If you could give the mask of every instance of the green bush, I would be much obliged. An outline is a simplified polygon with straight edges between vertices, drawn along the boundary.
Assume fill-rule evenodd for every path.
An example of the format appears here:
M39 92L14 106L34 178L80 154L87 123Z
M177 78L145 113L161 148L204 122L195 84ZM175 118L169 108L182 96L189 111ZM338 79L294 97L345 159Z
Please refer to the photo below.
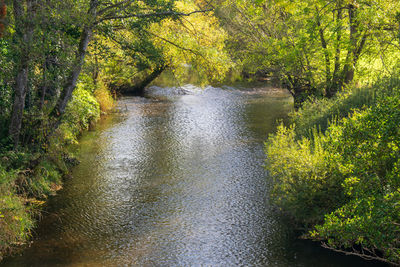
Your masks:
M302 107L290 114L291 123L296 124L296 129L295 130L298 136L306 136L311 137L311 129L316 128L325 131L328 127L330 123L349 116L354 110L364 109L376 104L377 99L394 94L400 86L400 79L394 76L382 79L371 86L360 88L353 86L338 94L335 98L329 99L325 98L311 99L303 103Z
M0 240L0 261L5 255L10 253L14 245L24 243L30 236L30 231L33 226L33 220L29 211L29 207L25 206L24 200L22 197L15 195L14 185L17 175L17 171L6 171L0 164L0 227L1 231Z
M343 179L342 186L350 200L341 208L327 215L324 223L316 227L310 236L328 240L328 245L335 248L347 248L360 247L359 253L372 257L380 257L395 263L400 264L400 240L398 239L400 230L400 127L400 95L386 96L374 106L363 112L358 112L343 121L340 127L329 128L328 133L334 132L329 141L330 150L341 155L339 165Z
M289 128L280 125L277 133L271 136L266 144L267 161L266 166L273 180L273 188L271 192L272 201L299 222L314 229L307 236L319 240L326 240L326 246L338 250L346 250L351 249L353 253L369 258L400 264L400 206L400 92L394 84L387 83L378 90L373 104L368 103L361 109L356 109L348 117L329 124L325 132L315 130L319 115L302 121L312 122L314 128L309 129L306 137L296 133L296 125ZM331 106L347 106L345 98L332 100Z
M266 144L266 153L268 156L266 160L266 166L273 181L273 185L271 195L272 202L278 206L286 213L302 224L308 225L312 225L323 220L325 214L332 211L342 203L344 198L343 190L340 184L339 177L335 175L336 171L335 157L324 148L326 137L314 131L313 139L304 138L297 140L294 127L288 128L281 125L275 135L271 136Z
M63 158L64 152L62 146L66 143L70 143L77 142L77 137L100 117L100 109L99 104L91 93L83 88L83 84L81 82L73 93L73 98L67 107L66 113L58 130L60 135L55 135L49 145L46 155L44 155L27 150L13 151L0 151L2 164L0 167L0 261L4 255L8 255L20 244L26 242L30 236L30 232L34 225L32 211L38 210L36 206L42 202L36 199L45 199L46 197L60 188L63 173L67 172L67 168Z
M329 123L348 116L354 109L359 109L367 107L376 102L376 87L358 88L354 87L338 94L335 98L331 99L324 98L316 99L311 99L303 103L302 107L297 110L298 111L290 113L291 122L296 125L296 133L301 136L310 136L310 129L317 128L324 131L328 128Z
M62 179L63 171L59 169L55 163L48 159L43 159L30 175L22 177L23 181L20 180L20 186L25 193L36 198L44 199L49 195L53 194L60 186Z
M63 137L64 142L69 143L76 143L78 137L82 131L87 130L90 126L92 124L98 120L100 116L100 107L94 96L89 92L83 88L83 84L78 84L77 88L74 91L72 99L68 105L63 121L62 125L60 127L60 131Z

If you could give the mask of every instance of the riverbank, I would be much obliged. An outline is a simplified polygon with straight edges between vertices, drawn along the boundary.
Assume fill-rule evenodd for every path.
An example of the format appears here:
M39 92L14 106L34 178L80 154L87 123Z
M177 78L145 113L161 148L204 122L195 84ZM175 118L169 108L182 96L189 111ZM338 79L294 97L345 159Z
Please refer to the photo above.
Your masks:
M117 102L123 114L108 117L97 124L95 131L86 132L73 149L81 163L73 169L72 178L65 181L64 188L49 203L48 212L37 229L35 242L20 255L6 260L1 267L22 266L150 266L276 266L288 267L297 266L374 266L354 257L348 257L322 249L315 243L298 240L292 228L278 217L267 197L270 184L267 173L262 167L265 156L263 152L263 143L267 134L276 131L276 120L286 120L288 114L293 108L293 99L289 96L273 95L261 89L245 89L208 87L204 90L193 86L187 86L185 95L177 88L154 88L149 91L149 98L135 97L123 97Z
M113 109L114 101L108 91L104 88L93 93L84 89L82 83L74 92L72 100L69 104L61 124L49 142L45 143L41 148L27 146L23 149L13 150L2 147L0 151L0 227L1 231L0 240L0 259L18 252L20 248L30 240L32 232L41 216L41 208L48 198L62 188L63 182L69 175L69 169L79 162L69 153L65 147L70 144L77 143L79 137L83 132L88 130L99 120L100 116L104 116ZM42 125L43 129L47 129L45 125Z
M331 99L315 99L307 101L299 110L291 114L290 124L279 126L276 134L271 135L266 145L266 166L271 175L273 186L270 196L272 202L301 227L306 229L303 237L321 242L323 247L351 255L357 255L365 259L376 260L400 266L400 259L398 235L400 228L399 206L400 192L399 188L400 138L398 125L400 124L400 82L397 75L383 79L368 87L351 87Z

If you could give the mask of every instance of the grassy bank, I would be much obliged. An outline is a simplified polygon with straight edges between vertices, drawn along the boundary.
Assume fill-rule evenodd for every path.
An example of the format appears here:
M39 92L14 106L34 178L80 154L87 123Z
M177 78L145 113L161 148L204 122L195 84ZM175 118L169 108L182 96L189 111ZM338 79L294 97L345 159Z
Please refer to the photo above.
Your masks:
M0 238L0 260L4 257L10 255L30 239L32 230L37 223L41 207L49 196L54 194L58 190L62 188L63 177L68 174L69 170L76 162L66 151L65 146L69 144L78 142L78 138L82 132L87 130L99 119L101 114L105 114L113 108L114 101L109 92L103 85L96 90L87 90L85 84L81 83L74 92L72 101L68 105L66 113L59 128L48 144L39 149L35 148L15 151L7 149L5 145L0 152Z
M400 197L400 79L387 78L370 87L349 89L335 98L309 101L299 110L291 115L291 125L287 127L281 124L276 134L270 136L266 144L266 165L274 184L270 199L286 214L306 230L303 237L324 242L322 246L338 251L361 256L367 259L375 259L400 265L400 208L398 204Z

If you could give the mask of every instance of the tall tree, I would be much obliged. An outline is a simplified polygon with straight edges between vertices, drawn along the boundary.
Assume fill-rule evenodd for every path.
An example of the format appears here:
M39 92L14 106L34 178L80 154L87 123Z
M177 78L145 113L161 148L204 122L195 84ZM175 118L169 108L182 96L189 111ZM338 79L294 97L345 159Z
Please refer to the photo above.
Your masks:
M14 0L12 5L15 30L11 41L14 54L14 64L15 74L13 107L9 125L9 134L12 138L16 149L20 140L22 123L26 102L39 103L39 110L46 113L43 119L48 115L55 118L55 126L59 125L60 119L65 112L67 105L70 100L85 62L88 47L94 34L103 31L111 31L123 24L131 24L138 28L145 28L151 23L161 21L166 18L172 18L177 19L182 16L186 16L205 11L201 10L194 11L189 14L178 11L174 4L175 0L154 0L138 1L128 0L110 1L96 0L74 1L30 0L18 1ZM49 95L52 87L49 83L51 71L63 85L59 91L52 92L48 107L44 107L46 96ZM42 73L41 80L38 75L31 75L33 71ZM73 49L75 49L74 55L70 56ZM34 110L29 106L30 111ZM31 98L26 99L27 95Z
M13 104L12 113L10 121L9 134L14 142L14 146L17 147L19 142L19 135L21 130L22 118L25 105L25 100L28 89L28 81L29 67L31 59L30 54L30 50L32 46L32 41L35 24L35 18L38 1L32 0L28 0L24 1L14 0L13 4L15 24L15 28L16 32L14 37L13 48L16 52L16 56L18 60L15 66L14 103Z
M295 97L299 99L303 95L318 93L331 97L348 84L352 83L356 75L360 75L360 62L368 60L371 66L385 54L399 53L393 47L398 44L398 40L393 40L389 25L393 25L395 21L395 15L399 8L394 0L368 1L341 0L337 1L320 0L294 1L285 0L237 1L226 0L218 2L220 6L217 13L231 37L230 44L233 53L246 72L256 72L271 73L275 75L288 86ZM389 42L393 45L388 49L383 40ZM363 68L369 67L364 64Z

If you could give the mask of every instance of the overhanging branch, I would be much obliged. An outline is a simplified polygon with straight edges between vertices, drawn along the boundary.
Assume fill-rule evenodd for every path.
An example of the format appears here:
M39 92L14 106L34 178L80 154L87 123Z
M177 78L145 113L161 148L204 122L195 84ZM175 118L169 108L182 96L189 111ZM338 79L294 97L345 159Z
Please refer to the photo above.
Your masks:
M209 12L214 10L212 9L207 9L205 10L198 10L187 13L172 11L158 12L154 13L140 14L129 14L125 15L107 16L103 17L96 21L96 24L98 24L105 21L121 19L132 18L145 18L163 16L189 16L198 13L204 13Z

